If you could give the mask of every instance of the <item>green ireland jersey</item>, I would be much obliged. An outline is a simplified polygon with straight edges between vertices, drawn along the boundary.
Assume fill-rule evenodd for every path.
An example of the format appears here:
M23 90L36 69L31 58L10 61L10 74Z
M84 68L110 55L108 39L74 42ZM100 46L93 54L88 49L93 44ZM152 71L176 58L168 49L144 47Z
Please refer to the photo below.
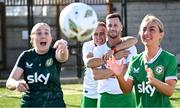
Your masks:
M45 54L40 55L35 52L35 49L31 49L23 52L19 57L17 61L16 66L22 68L24 71L24 79L27 83L28 84L30 89L23 94L22 101L22 107L65 107L65 104L63 98L63 93L60 86L60 68L61 64L56 60L55 55L55 49L50 48L48 52Z
M147 62L147 59L146 61L144 53L142 53L133 58L133 59L128 68L129 78L133 80L133 84L135 89L137 102L138 107L171 107L171 104L168 96L166 96L163 94L157 91L157 90L154 86L147 84L148 79L147 78L147 71L146 73L145 68L146 64L149 68L151 68L154 74L154 77L159 80L164 82L167 80L173 79L177 80L177 64L175 56L168 52L164 51L161 48L156 55L151 61Z

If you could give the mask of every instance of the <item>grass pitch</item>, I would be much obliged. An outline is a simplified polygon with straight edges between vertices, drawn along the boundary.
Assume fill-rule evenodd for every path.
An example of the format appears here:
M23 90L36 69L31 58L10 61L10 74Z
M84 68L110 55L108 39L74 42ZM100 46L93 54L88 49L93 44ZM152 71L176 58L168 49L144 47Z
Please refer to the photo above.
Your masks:
M66 85L62 85L62 89L64 94L64 99L67 106L67 108L80 108L81 99L82 93L82 84L64 84ZM19 108L20 106L21 94L20 92L7 90L6 88L0 88L0 108Z
M62 86L62 87L64 95L64 99L67 106L67 108L80 108L81 99L82 95L82 84L65 84L63 85ZM0 88L0 108L19 108L20 105L21 93L20 93L16 91L10 91L5 88ZM178 81L176 88L176 90L174 94L170 98L172 105L173 103L174 108L178 108L180 105L180 81Z

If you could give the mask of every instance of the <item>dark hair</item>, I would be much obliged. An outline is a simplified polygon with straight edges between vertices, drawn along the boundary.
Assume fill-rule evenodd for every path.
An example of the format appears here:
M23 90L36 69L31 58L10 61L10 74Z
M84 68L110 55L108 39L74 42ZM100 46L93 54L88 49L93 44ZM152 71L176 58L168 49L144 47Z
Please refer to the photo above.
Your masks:
M120 15L121 14L115 13L110 13L112 14L108 14L106 17L106 20L112 18L118 18L121 23L122 23L122 19Z

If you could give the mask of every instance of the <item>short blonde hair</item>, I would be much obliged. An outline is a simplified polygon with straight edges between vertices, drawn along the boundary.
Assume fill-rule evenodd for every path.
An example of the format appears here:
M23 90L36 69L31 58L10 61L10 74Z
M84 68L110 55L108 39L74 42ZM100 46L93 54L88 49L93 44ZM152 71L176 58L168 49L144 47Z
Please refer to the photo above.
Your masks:
M42 22L35 24L32 29L31 31L30 38L30 42L33 47L33 40L34 36L38 29L39 28L43 26L50 30L50 26L46 23Z
M156 23L158 25L160 32L164 32L164 26L160 19L159 20L156 16L149 14L147 14L143 19L141 23L142 25L142 23L150 21ZM141 26L140 25L140 27L141 27Z
M49 30L50 28L50 27L47 23L41 22L36 24L35 24L32 29L31 31L31 35L35 33L39 27L44 26L46 26Z

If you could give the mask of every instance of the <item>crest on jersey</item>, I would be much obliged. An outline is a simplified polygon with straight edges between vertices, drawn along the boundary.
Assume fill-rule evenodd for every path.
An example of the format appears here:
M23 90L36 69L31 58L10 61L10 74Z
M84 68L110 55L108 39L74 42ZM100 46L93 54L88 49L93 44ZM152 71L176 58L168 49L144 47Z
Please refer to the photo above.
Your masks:
M155 73L159 75L164 71L164 66L160 65L158 66L156 66L155 69Z
M47 67L51 66L53 63L53 59L51 58L49 59L47 59L45 65Z

